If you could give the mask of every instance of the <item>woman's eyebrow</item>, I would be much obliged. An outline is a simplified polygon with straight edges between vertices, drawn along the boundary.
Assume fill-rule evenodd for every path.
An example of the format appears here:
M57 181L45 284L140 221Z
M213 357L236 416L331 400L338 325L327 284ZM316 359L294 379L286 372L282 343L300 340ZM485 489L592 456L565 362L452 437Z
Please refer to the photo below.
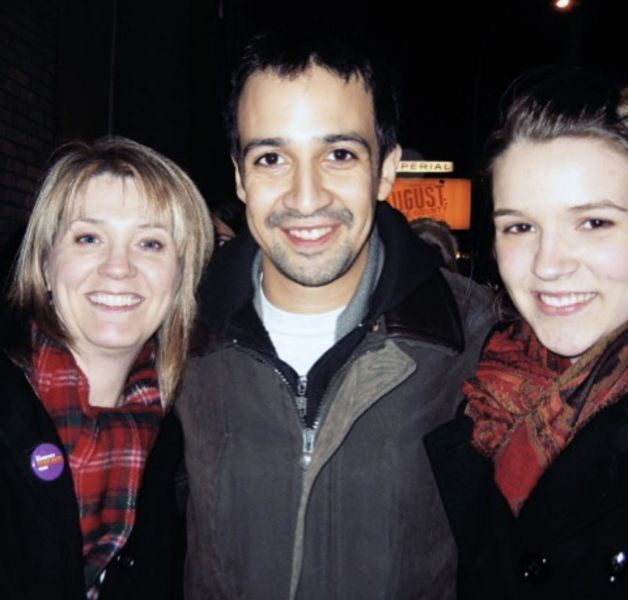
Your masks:
M614 209L618 210L622 212L628 212L628 209L625 208L614 202L604 199L603 201L587 203L570 207L569 211L575 212L598 209Z
M102 225L106 223L106 220L89 217L78 217L74 219L68 224L72 225L76 223L85 223L95 225ZM146 222L138 225L138 228L146 229L153 228L162 229L167 231L168 227L162 223L158 222Z
M522 212L518 210L505 208L506 209L497 209L493 212L493 216L494 218L498 217L507 216L523 216Z

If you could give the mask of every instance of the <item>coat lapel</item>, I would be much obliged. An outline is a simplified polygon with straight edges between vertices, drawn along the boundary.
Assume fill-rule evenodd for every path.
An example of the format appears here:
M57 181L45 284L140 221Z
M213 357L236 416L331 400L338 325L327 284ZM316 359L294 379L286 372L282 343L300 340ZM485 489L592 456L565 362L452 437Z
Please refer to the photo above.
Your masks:
M511 531L523 546L534 545L536 538L558 540L579 528L585 527L628 498L628 397L598 415L585 427L543 475L516 520L494 483L492 462L475 451L471 445L472 421L462 415L425 436L425 444L452 530L461 548L486 534L485 527L500 523L500 528Z
M491 461L480 455L470 444L472 421L466 417L460 416L424 436L424 441L440 494L444 504L454 536L460 545L471 543L483 535L483 525L486 521L487 512L497 510L506 521L511 520L508 507L493 483L493 470Z
M545 539L557 539L581 527L585 527L628 499L628 397L617 404L604 410L582 429L571 444L567 446L541 478L519 514L519 527L524 537L540 535Z
M36 498L40 506L40 510L57 524L62 533L62 538L69 542L77 542L79 552L81 547L81 538L78 511L69 464L61 441L51 420L32 390L22 370L16 366L4 355L0 353L0 371L3 383L2 400L0 404L0 443L5 446L5 460L13 462L20 475L27 491ZM49 482L37 476L31 465L31 458L36 448L45 443L54 445L62 454L64 461L63 470L59 476Z

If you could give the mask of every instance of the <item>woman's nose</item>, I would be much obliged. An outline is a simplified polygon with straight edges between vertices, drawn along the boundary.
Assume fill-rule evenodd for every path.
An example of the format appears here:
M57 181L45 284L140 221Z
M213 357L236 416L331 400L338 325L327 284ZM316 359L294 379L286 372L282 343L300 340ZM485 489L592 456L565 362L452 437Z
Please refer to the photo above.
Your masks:
M537 277L544 280L552 280L567 276L576 271L578 264L573 244L554 233L542 233L540 237L534 261L534 272Z
M108 248L99 269L100 274L115 279L121 279L134 276L137 272L131 254L131 250L125 244L114 244Z

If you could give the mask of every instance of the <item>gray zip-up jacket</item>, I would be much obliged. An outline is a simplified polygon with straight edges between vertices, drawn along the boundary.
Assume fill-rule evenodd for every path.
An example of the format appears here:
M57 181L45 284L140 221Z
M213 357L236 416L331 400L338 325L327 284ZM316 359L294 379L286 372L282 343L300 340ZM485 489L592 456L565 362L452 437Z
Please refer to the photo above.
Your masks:
M440 273L432 252L413 237L401 216L387 206L377 208L377 225L385 251L384 265L364 320L315 363L305 382L279 360L252 304L253 291L250 274L257 249L251 239L235 240L214 265L205 284L210 300L203 317L210 333L190 361L177 409L183 423L190 496L188 507L188 552L185 587L187 600L230 599L281 600L342 600L453 598L455 594L455 548L423 445L423 435L453 417L460 398L459 385L473 372L484 338L493 322L490 294L466 278ZM305 424L298 409L304 398L315 398L320 408L315 424Z

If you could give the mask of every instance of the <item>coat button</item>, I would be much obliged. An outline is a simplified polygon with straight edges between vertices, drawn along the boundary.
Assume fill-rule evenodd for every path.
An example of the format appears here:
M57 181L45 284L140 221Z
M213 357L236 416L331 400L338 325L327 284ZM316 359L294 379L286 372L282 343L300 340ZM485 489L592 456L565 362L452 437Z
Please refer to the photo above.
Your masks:
M551 569L550 564L547 558L531 553L522 556L521 561L521 572L524 579L525 580L531 583L540 584L546 583L551 576Z
M618 579L623 577L628 570L628 553L624 551L619 551L611 556L608 563L610 575L609 580L610 583L615 583Z
M131 554L125 553L120 553L117 557L117 561L121 569L127 570L132 568L135 564L135 558Z

